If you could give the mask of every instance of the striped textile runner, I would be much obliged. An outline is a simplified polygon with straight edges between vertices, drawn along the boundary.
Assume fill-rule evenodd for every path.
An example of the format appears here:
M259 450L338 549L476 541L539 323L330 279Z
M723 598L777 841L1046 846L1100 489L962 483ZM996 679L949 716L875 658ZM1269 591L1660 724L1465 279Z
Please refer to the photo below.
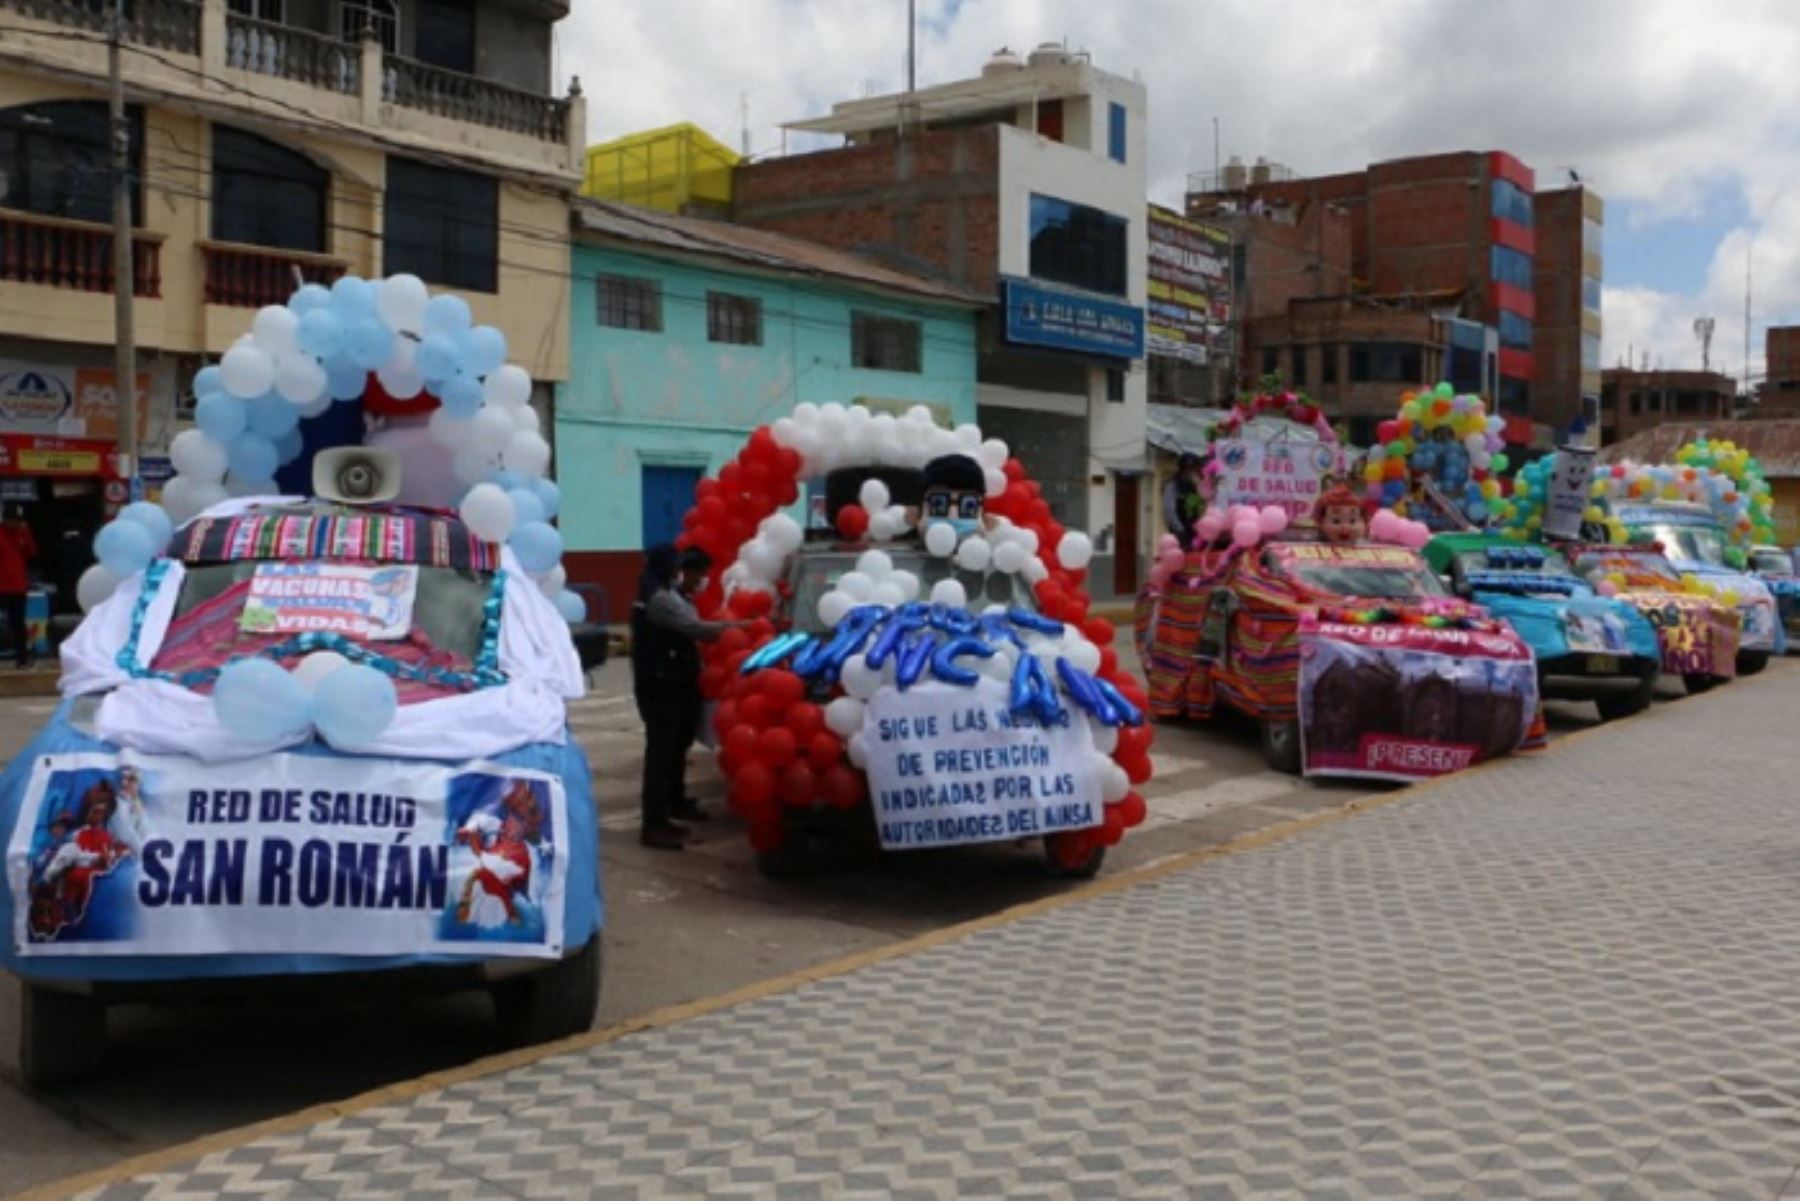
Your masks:
M182 528L171 547L170 556L192 564L246 560L333 560L415 564L463 570L494 571L499 565L499 548L474 536L458 519L435 512L394 510L318 513L288 510L244 515L227 519L199 519Z

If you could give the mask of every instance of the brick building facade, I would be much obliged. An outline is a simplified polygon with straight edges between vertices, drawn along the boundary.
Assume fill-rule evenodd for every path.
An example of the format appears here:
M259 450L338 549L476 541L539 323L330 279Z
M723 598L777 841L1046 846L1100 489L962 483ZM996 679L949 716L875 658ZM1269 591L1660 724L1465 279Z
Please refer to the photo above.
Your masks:
M1602 373L1601 441L1610 446L1672 421L1725 421L1733 418L1737 386L1730 376L1711 371L1643 371L1610 368Z

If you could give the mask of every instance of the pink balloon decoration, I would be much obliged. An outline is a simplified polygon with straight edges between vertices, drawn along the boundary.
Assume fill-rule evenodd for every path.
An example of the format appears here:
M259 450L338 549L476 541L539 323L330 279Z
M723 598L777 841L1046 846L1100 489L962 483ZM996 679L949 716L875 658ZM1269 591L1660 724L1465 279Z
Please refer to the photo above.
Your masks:
M1402 544L1414 550L1421 550L1431 538L1431 531L1423 522L1407 520L1402 523L1401 540Z
M1596 590L1600 596L1607 597L1613 597L1617 595L1619 591L1618 586L1612 580L1602 580L1596 585Z
M1164 568L1171 573L1180 570L1185 561L1185 556L1179 545L1162 551L1158 558L1158 566Z
M1150 574L1150 583L1153 588L1159 590L1164 589L1174 572L1163 562L1159 560L1154 566Z
M1170 549L1179 550L1179 541L1173 533L1164 533L1157 542L1157 555L1161 555Z
M1225 519L1215 512L1208 512L1199 522L1197 531L1202 541L1209 543L1215 540L1225 528Z
M1368 534L1371 539L1386 542L1397 542L1395 527L1400 520L1391 510L1381 509L1376 512L1368 523Z
M1259 515L1260 530L1265 536L1273 537L1283 532L1288 526L1289 518L1286 510L1278 506L1269 506L1262 509Z
M1233 541L1236 546L1246 548L1255 546L1261 539L1261 529L1256 519L1250 518L1237 522L1233 527Z

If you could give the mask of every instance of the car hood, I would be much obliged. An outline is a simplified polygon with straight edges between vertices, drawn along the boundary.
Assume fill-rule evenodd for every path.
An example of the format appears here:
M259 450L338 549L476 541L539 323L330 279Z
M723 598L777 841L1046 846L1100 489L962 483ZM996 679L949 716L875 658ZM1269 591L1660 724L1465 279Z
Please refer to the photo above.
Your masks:
M1603 597L1535 597L1509 593L1477 591L1473 599L1495 616L1506 619L1526 642L1541 661L1579 652L1608 653L1657 659L1660 654L1655 630L1637 609L1627 603Z

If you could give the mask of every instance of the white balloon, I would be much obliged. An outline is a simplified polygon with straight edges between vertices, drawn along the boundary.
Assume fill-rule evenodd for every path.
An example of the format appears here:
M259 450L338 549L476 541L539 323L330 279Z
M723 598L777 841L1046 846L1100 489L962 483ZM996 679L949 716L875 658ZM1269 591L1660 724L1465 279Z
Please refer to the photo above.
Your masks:
M891 608L897 607L907 601L902 589L898 584L890 580L879 582L875 587L870 603Z
M557 595L566 587L567 577L566 569L560 562L548 572L537 578L537 583L546 596L553 598Z
M226 478L224 487L227 494L232 497L259 497L279 495L281 490L272 478L256 479L244 479L231 472Z
M1013 538L1023 545L1030 556L1036 556L1040 548L1040 540L1036 531L1026 527L1014 527Z
M453 475L461 484L474 485L488 481L499 469L497 456L469 445L455 451L452 466Z
M798 522L785 513L777 513L766 519L761 526L761 535L785 554L798 550L804 541L804 531Z
M333 402L328 390L320 392L311 400L296 406L301 418L313 418L321 415L330 408Z
M194 507L194 515L200 514L228 499L228 494L223 484L215 482L209 483L196 482L190 494L190 500Z
M1091 539L1085 534L1078 531L1069 531L1064 536L1057 546L1057 558L1063 567L1072 571L1085 569L1091 560L1093 553L1093 545Z
M481 483L474 486L464 498L459 509L462 520L476 536L490 542L504 542L511 533L516 519L514 507L508 494L496 485L489 483Z
M170 444L170 459L178 475L186 476L198 484L216 483L223 478L228 466L227 450L198 429L189 429L177 435Z
M510 408L527 404L531 398L532 384L531 376L522 368L514 364L505 364L484 379L484 396L488 403Z
M864 481L859 491L859 503L870 513L885 509L889 506L891 498L887 485L879 479L872 478Z
M314 357L301 353L295 353L284 357L275 377L275 390L285 400L297 406L313 404L323 395L329 404L329 397L326 393L327 381L325 370Z
M1131 789L1130 780L1126 771L1115 762L1107 761L1102 768L1102 790L1103 800L1107 803L1114 803L1124 799Z
M1111 756L1117 746L1119 735L1117 728L1095 720L1090 720L1090 727L1092 731L1096 750L1102 755Z
M993 568L1005 574L1019 573L1030 556L1019 542L1009 540L1001 543L993 548L992 561Z
M440 408L433 411L428 421L428 429L432 440L440 446L453 451L461 449L469 444L472 433L471 421L467 419L457 419L446 409Z
M477 449L493 454L499 454L509 449L516 432L510 417L504 409L485 405L470 419L471 429L469 445Z
M836 587L847 594L858 603L866 603L872 597L875 585L874 577L859 570L845 573L837 582Z
M549 444L539 433L527 431L514 432L504 450L503 459L505 467L531 479L542 478L548 469L551 453Z
M1034 585L1048 578L1050 573L1048 568L1041 558L1032 555L1027 558L1019 573L1027 582Z
M958 548L955 557L957 565L962 569L974 573L986 572L990 564L992 551L988 543L978 536L971 536L963 541Z
M537 411L529 405L523 405L508 410L511 415L517 430L521 432L528 432L536 435L542 433L542 421Z
M1085 638L1071 638L1064 645L1062 655L1075 667L1090 674L1098 671L1102 658L1102 653L1099 647Z
M977 453L982 443L982 433L978 426L966 423L956 427L953 432L955 438L964 453L973 454Z
M848 696L865 702L876 694L884 682L882 673L869 667L864 655L854 655L847 659L840 670L839 678Z
M429 300L429 294L425 284L414 274L398 274L377 284L376 307L378 315L392 330L413 333L421 333L425 308Z
M1007 478L1003 471L989 468L984 470L985 497L989 499L996 498L1004 494L1008 483Z
M740 561L744 563L753 578L771 582L781 576L787 556L783 551L759 536L745 545L740 552Z
M842 696L833 700L825 707L824 714L826 727L841 738L848 738L861 731L863 727L866 709L864 702L850 696Z
M867 761L867 743L865 734L859 732L851 737L846 744L846 753L853 766L862 769L866 767Z
M254 343L273 355L291 355L297 350L298 316L285 306L271 305L259 310L252 322L251 335Z
M800 429L799 425L792 416L779 418L771 424L771 432L778 446L789 448L795 448L795 438Z
M1005 684L1010 681L1015 662L998 653L981 660L974 666L983 676Z
M408 400L419 396L425 387L424 377L416 362L416 358L409 343L397 344L395 354L377 371L377 378L384 390L396 400Z
M893 571L894 567L891 557L885 552L878 550L869 550L860 555L857 561L856 569L875 580L883 579Z
M245 401L267 394L274 382L274 361L269 354L254 345L240 345L228 350L220 363L220 377L227 391L232 395Z
M826 626L834 628L843 621L855 603L846 593L834 589L821 597L818 603L818 614L820 619Z
M337 670L348 665L350 661L341 654L331 651L317 651L304 656L291 670L290 674L298 681L308 694L313 693L323 679Z
M927 526L924 535L924 541L927 551L934 556L942 558L948 557L955 552L957 545L957 535L955 529L948 522L938 521Z
M960 581L952 578L946 578L933 585L929 598L932 605L942 605L949 608L962 609L967 607L968 600L966 588Z
M78 580L76 591L79 606L84 613L90 611L113 594L121 579L98 562L87 568Z
M897 586L901 593L903 602L911 602L917 600L922 590L922 583L918 575L912 572L903 570L897 570L889 577L889 581Z
M879 542L895 540L905 530L904 521L884 511L871 517L868 533L868 539Z
M1005 441L995 438L982 442L977 453L978 460L986 470L1002 470L1005 463L1010 456L1010 449Z

